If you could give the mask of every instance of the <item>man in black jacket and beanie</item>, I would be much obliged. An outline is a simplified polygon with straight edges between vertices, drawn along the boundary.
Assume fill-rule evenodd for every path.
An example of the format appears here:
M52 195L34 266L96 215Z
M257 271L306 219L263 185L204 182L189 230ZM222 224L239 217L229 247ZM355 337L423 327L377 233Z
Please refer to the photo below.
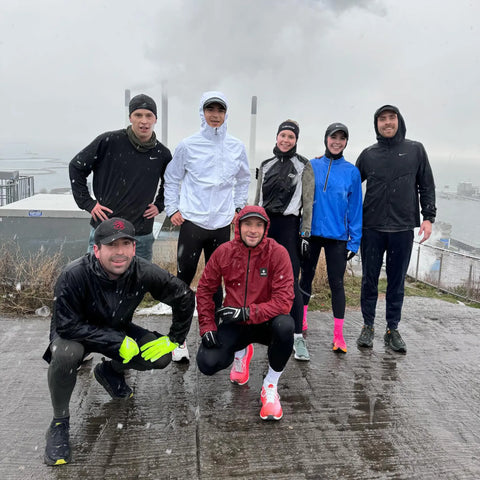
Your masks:
M57 280L50 333L50 343L43 357L49 363L48 382L53 409L53 419L46 435L45 463L49 465L61 465L69 462L71 458L69 439L69 403L76 381L78 368L86 356L93 352L98 352L112 359L99 363L94 370L95 377L113 399L127 399L133 396L133 392L126 382L124 372L129 369L142 371L165 368L171 361L171 352L184 341L190 328L195 305L194 294L185 283L161 268L141 258L135 257L135 230L131 223L121 218L114 217L101 223L95 230L94 241L94 252L77 259L66 266ZM147 291L157 300L172 307L172 323L168 335L150 331L131 322L134 313Z
M93 241L94 230L100 223L111 217L120 217L132 222L136 232L136 256L152 261L154 237L152 231L155 216L164 210L164 172L172 157L169 149L157 140L154 130L157 119L157 109L154 99L144 94L134 96L129 103L129 119L131 123L127 128L103 133L74 157L69 164L69 173L73 196L79 208L87 211L92 215L88 252L93 251ZM93 172L93 199L87 188L87 177Z
M384 105L375 112L374 121L377 143L365 149L358 158L356 165L360 172L362 181L367 181L365 198L363 204L363 227L361 245L362 271L361 307L364 323L361 333L357 341L358 346L369 348L373 346L375 313L378 296L378 281L385 252L386 256L387 290L386 295L386 316L387 328L384 337L385 344L393 350L402 353L407 353L406 345L398 330L404 298L404 284L412 250L415 227L420 227L419 236L423 235L420 244L430 237L436 214L434 180L427 154L422 144L405 138L406 128L404 120L397 107L390 105ZM420 225L420 212L424 220Z

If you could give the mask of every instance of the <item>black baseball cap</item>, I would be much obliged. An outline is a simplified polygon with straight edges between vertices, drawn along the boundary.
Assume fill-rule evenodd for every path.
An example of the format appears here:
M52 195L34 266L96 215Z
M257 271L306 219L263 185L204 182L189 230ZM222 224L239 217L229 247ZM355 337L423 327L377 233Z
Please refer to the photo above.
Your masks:
M337 122L328 126L326 131L325 134L325 139L330 136L339 131L340 131L344 132L347 140L349 139L349 132L347 127L343 124L339 122Z
M94 243L97 245L105 245L111 243L120 238L126 238L135 241L135 230L132 224L127 220L121 218L115 217L102 222L96 229L94 235Z

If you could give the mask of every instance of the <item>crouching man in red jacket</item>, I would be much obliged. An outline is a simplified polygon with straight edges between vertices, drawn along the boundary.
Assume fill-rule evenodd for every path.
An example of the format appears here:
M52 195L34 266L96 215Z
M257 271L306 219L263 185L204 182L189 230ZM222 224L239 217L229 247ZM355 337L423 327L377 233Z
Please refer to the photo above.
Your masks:
M211 375L233 364L229 380L241 386L249 381L249 366L253 353L253 342L268 346L269 369L262 386L261 395L262 408L259 415L265 420L281 420L283 413L277 390L277 384L291 354L293 346L294 319L289 315L294 297L292 265L287 250L271 238L266 238L270 220L262 206L247 206L240 211L236 219L234 239L221 245L214 251L205 268L197 289L197 309L202 343L197 354L197 363L202 374ZM215 312L213 296L223 280L226 293L222 307Z

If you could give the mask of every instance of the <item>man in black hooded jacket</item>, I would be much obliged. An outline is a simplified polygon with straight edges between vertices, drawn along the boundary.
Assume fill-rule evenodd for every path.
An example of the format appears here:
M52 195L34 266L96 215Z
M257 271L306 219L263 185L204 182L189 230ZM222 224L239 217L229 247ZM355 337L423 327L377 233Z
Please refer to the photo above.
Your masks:
M135 257L135 231L133 225L125 219L115 217L101 223L95 230L94 241L94 252L77 259L66 266L57 280L50 334L50 343L43 357L49 363L48 382L53 409L53 419L46 434L45 462L49 465L61 465L69 462L71 458L69 440L69 403L76 382L77 370L84 358L92 352L100 353L111 359L97 364L94 370L95 377L113 399L127 399L133 396L133 390L126 384L124 372L130 369L142 371L165 368L172 360L171 352L184 341L190 328L195 305L194 293L186 284L166 271L142 258ZM150 331L132 322L135 310L148 291L155 299L172 307L172 323L167 335Z
M378 281L385 251L386 256L387 291L386 296L386 316L387 328L384 338L385 344L395 351L406 354L406 345L398 331L404 295L404 284L413 245L413 229L420 226L419 235L423 235L420 244L430 237L436 214L434 180L427 154L422 144L405 138L406 128L404 120L397 107L390 105L384 105L375 112L374 121L377 143L365 149L358 158L356 165L360 172L362 181L367 181L366 192L363 205L363 228L361 244L362 274L361 306L364 324L356 344L362 347L373 347L375 313L378 296ZM423 220L420 225L420 206Z

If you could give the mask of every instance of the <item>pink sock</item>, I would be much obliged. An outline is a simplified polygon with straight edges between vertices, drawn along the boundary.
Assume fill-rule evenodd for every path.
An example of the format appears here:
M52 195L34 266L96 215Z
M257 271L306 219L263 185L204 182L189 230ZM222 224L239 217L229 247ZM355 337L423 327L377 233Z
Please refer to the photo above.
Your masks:
M333 350L339 352L337 351L347 352L347 347L343 337L343 327L344 319L334 318L334 325L333 346Z
M339 335L339 336L343 336L343 327L344 319L342 319L334 318L334 336Z
M303 330L307 330L308 328L307 317L308 305L304 305L303 322Z

